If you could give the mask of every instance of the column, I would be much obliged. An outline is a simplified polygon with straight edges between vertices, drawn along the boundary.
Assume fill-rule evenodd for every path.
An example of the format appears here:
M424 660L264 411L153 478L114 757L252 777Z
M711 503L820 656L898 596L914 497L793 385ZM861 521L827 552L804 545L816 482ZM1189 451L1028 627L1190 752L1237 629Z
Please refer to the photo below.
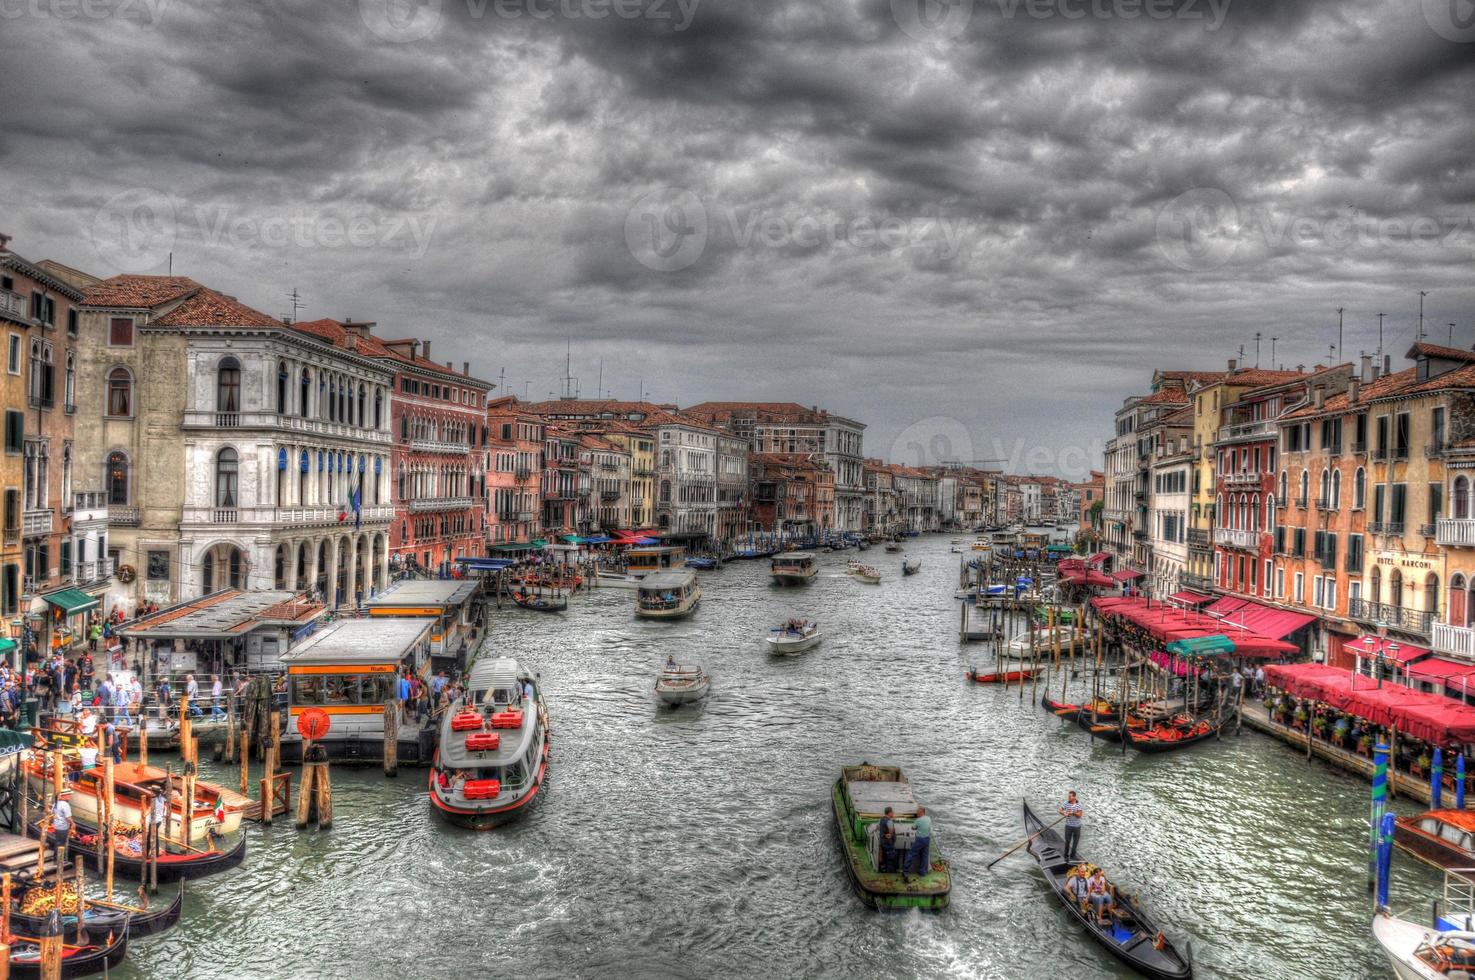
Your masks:
M337 590L339 551L339 539L335 536L330 536L327 540L327 559L325 590L327 605L331 608L337 608L339 601Z
M299 542L289 540L286 544L287 552L284 582L287 589L295 591L297 587L297 562L299 550Z
M389 543L387 533L379 536L382 543L379 560L380 566L380 588L386 588L390 582L389 559Z
M358 569L359 559L357 541L350 537L346 539L348 552L346 568L345 592L342 601L351 607L356 607L356 592L358 580Z

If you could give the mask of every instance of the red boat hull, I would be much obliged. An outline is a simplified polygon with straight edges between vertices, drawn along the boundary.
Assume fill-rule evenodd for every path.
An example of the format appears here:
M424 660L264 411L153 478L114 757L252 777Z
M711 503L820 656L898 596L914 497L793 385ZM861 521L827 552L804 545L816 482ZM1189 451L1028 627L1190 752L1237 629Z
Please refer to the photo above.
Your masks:
M997 672L985 674L980 674L970 671L967 676L970 681L981 684L989 684L1008 683L1030 679L1034 675L1034 670L1016 670L1018 671Z

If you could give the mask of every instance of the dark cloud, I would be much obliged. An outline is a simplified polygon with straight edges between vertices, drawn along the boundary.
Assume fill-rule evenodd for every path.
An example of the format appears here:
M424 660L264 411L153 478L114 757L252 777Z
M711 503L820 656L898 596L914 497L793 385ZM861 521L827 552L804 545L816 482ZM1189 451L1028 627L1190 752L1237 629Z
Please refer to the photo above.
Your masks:
M63 17L71 0L0 4L0 55L7 67L0 135L0 211L19 251L106 273L174 268L277 314L298 287L311 315L374 317L389 332L433 337L438 351L536 398L556 389L568 337L585 393L602 383L616 394L687 403L712 398L777 398L825 405L869 422L868 450L883 456L941 435L983 458L1052 446L1056 463L1074 466L1109 433L1109 413L1158 366L1214 368L1262 335L1261 363L1312 364L1327 359L1338 305L1348 309L1347 353L1376 345L1376 312L1387 312L1390 349L1410 338L1421 288L1436 337L1454 319L1459 343L1475 341L1475 124L1468 110L1475 51L1430 3L1371 0L1034 0L781 0L756 4L731 0L289 0L116 0L113 17ZM118 236L124 209L159 235Z

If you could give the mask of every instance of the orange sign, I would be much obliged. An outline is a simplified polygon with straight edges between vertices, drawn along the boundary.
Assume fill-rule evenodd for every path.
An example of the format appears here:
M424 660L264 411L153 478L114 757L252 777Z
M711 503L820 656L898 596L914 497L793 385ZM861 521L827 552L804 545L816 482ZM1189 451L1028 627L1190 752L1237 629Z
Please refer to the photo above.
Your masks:
M318 740L325 736L330 729L331 723L328 713L319 708L309 708L302 711L297 718L297 727L299 732L306 740Z

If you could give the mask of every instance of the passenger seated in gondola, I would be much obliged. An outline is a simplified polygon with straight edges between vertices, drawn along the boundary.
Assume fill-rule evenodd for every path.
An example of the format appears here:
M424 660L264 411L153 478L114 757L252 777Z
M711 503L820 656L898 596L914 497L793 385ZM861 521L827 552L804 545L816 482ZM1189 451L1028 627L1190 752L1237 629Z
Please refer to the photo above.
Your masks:
M1114 909L1114 900L1109 882L1101 869L1097 867L1088 882L1088 892L1090 904L1096 916L1098 925L1105 927L1110 925L1112 913Z
M1087 910L1089 899L1089 880L1091 872L1090 866L1083 861L1067 874L1066 888L1068 893L1076 902L1083 913Z

